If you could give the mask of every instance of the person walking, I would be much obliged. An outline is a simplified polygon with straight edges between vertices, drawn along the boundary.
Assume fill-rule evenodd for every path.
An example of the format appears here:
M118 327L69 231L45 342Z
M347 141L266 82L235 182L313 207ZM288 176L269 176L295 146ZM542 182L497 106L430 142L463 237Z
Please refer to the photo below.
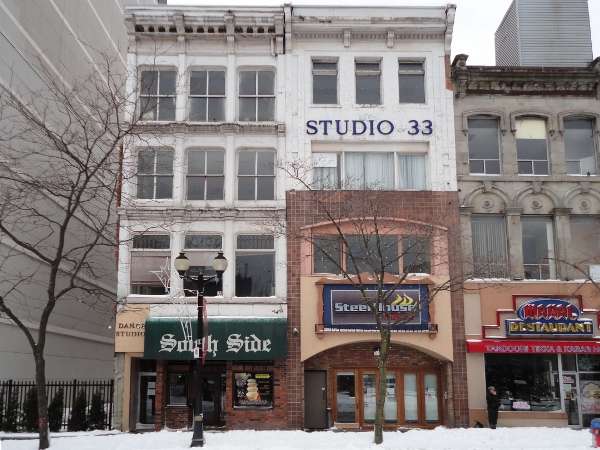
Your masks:
M490 429L496 429L497 422L498 416L498 411L501 405L499 397L494 386L489 386L486 396L488 415L488 421Z

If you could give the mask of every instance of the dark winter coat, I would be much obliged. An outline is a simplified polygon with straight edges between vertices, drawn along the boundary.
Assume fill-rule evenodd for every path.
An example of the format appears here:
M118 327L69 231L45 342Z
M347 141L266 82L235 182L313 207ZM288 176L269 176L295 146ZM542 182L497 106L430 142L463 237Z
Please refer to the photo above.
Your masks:
M486 396L487 405L488 411L492 410L495 411L499 410L501 403L498 395L493 393L488 390Z

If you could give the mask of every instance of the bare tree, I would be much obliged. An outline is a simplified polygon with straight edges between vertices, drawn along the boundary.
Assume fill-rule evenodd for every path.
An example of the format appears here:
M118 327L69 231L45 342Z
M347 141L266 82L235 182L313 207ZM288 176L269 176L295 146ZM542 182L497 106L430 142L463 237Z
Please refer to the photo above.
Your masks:
M311 184L308 180L317 178L309 162L279 162L278 167L299 189L287 192L287 217L274 215L261 224L270 232L287 238L289 252L313 258L314 272L333 273L360 293L361 309L366 309L372 316L371 324L364 327L379 332L378 374L379 379L376 391L374 443L383 443L384 405L386 394L386 372L392 332L405 328L430 332L428 323L422 323L418 316L427 309L438 293L461 288L462 277L459 271L459 232L458 209L456 202L446 202L451 196L441 193L437 206L432 192L417 193L381 190L379 185L366 185L359 180L334 181L326 179L316 180ZM427 286L425 295L404 295L402 287L411 284ZM413 197L411 202L396 201Z
M101 55L100 59L84 78L68 81L56 79L39 60L38 72L45 85L43 89L33 91L16 79L11 84L0 86L0 247L2 259L0 266L0 314L14 322L27 338L34 359L39 411L39 449L50 447L46 388L45 353L47 334L53 313L85 307L111 312L116 295L111 289L102 288L102 280L116 274L116 197L118 193L122 140L134 130L135 124L122 121L126 100L124 95L125 75L121 64ZM37 331L30 326L36 324Z

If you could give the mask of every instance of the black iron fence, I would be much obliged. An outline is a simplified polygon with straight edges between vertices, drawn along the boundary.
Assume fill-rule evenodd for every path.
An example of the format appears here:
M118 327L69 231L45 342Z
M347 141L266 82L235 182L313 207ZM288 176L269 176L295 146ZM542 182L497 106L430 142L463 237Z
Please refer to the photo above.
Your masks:
M111 429L113 413L113 400L114 380L94 380L90 381L74 380L67 381L51 381L46 383L46 386L49 404L57 393L62 389L64 397L62 421L62 429L66 430L71 413L77 396L82 389L86 394L87 408L88 412L91 408L92 396L96 393L100 392L105 413L104 429ZM9 406L11 399L15 396L18 409L18 415L22 416L26 397L28 392L36 385L34 381L5 380L0 382L0 417L7 417L8 408L16 406L14 400L11 406Z

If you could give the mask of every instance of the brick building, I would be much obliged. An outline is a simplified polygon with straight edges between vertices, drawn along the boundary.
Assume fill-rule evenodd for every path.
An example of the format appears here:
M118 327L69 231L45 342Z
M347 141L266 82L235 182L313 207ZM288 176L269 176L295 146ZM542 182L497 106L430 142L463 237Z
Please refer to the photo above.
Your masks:
M470 423L475 419L485 422L485 386L493 385L498 389L504 409L500 411L498 426L587 426L600 411L599 397L600 365L598 331L599 291L590 281L598 278L599 248L600 179L598 175L599 61L594 59L587 67L489 67L466 66L467 55L457 55L452 66L455 99L456 153L465 272L473 274L473 279L467 283L464 298Z
M373 403L363 392L375 382L377 334L367 328L335 330L324 319L324 293L343 285L336 274L315 265L314 249L269 229L276 218L285 219L290 231L302 226L322 232L321 219L312 210L300 181L327 195L322 179L364 180L352 189L333 189L339 206L361 197L368 184L378 183L374 198L389 205L385 218L394 228L385 236L396 240L391 250L399 265L407 227L428 224L440 241L427 249L431 256L410 279L409 287L426 297L431 284L450 279L460 251L458 239L451 239L458 226L458 200L455 172L452 100L449 59L455 8L284 7L267 8L131 7L125 15L129 33L128 62L139 70L129 83L129 93L139 97L138 109L127 113L143 116L146 136L127 143L124 153L124 197L120 212L122 242L119 257L119 308L116 341L116 420L120 428L183 428L191 425L194 369L193 349L196 336L185 336L183 324L196 310L193 287L182 283L170 263L183 250L195 267L210 275L210 261L221 248L230 263L220 287L207 292L208 348L204 374L204 424L235 429L286 429L370 426ZM443 292L408 326L393 332L390 362L387 426L466 426L467 402L464 376L465 355L461 295ZM286 170L298 162L311 169L301 181L285 175ZM261 399L250 396L249 382L258 384Z

